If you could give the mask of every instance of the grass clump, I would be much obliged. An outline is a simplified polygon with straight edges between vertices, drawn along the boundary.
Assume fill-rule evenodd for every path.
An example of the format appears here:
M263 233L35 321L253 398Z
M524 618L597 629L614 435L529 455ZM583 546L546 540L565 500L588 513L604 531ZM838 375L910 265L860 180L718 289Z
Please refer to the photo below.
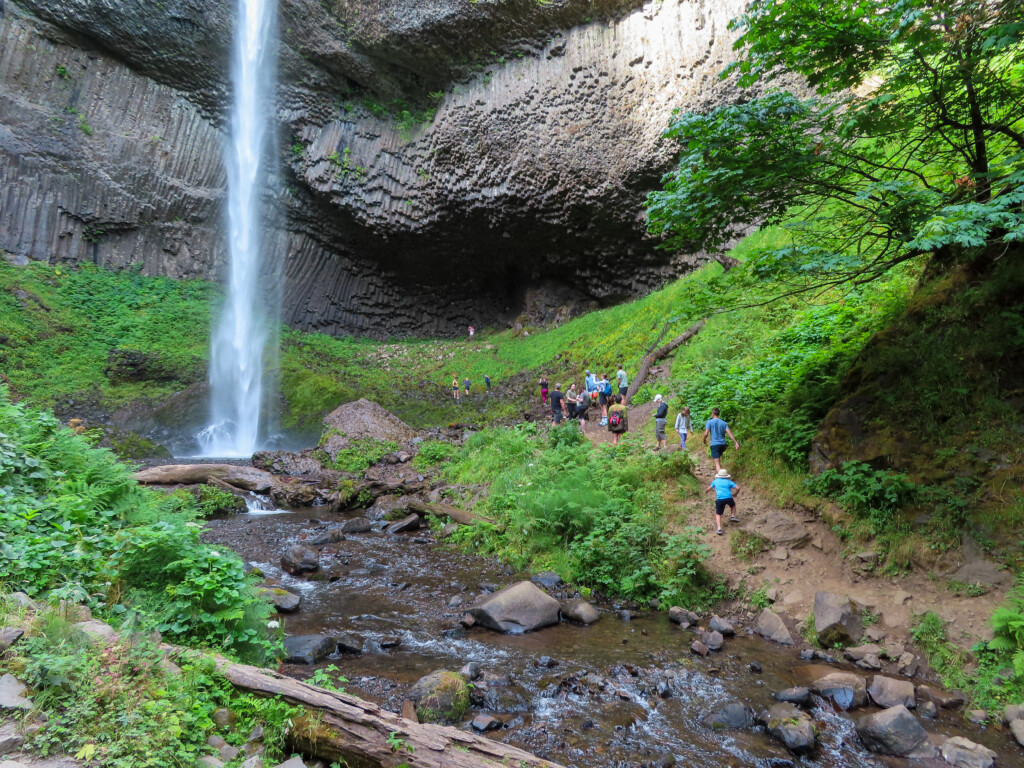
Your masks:
M722 588L703 565L711 550L700 540L700 531L692 527L673 534L666 531L663 492L670 489L693 489L692 467L682 453L655 454L627 441L617 451L608 446L592 447L572 424L541 431L534 423L516 427L488 429L473 435L443 470L448 479L459 484L489 484L489 492L478 505L484 516L499 521L499 527L484 524L462 529L455 535L478 550L494 554L518 567L553 568L569 580L606 594L640 600L659 599L664 604L706 605L722 595Z
M337 470L354 473L360 473L377 463L386 456L399 450L399 446L395 441L380 440L373 438L361 438L350 441L347 446L334 452L333 458L324 451L320 451L318 455L324 465ZM330 436L330 430L325 435L325 439Z
M760 553L769 548L769 542L763 537L756 533L743 530L732 530L729 535L730 553L741 560L748 562L753 561Z

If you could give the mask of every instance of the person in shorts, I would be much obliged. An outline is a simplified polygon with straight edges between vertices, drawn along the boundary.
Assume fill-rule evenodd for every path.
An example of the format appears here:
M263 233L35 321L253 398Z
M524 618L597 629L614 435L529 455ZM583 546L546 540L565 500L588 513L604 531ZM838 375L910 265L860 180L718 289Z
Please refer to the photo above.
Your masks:
M620 363L616 376L619 396L620 394L623 398L623 402L625 405L629 382L628 376L624 369L623 365Z
M654 416L655 422L657 446L655 450L660 450L667 446L666 428L667 424L668 406L661 394L657 394L654 399L655 409Z
M732 481L728 472L724 469L719 469L715 478L704 492L709 493L714 491L716 495L715 505L716 527L716 534L723 535L722 519L726 506L731 508L730 522L740 522L736 514L736 505L734 494L740 492L740 487Z
M460 394L459 383L456 375L453 373L452 387L453 397L456 402L460 399Z
M725 421L719 418L720 409L716 407L712 411L712 418L706 422L703 442L707 444L710 435L710 446L711 456L715 463L716 471L721 470L721 458L727 449L726 437L732 439L736 449L740 447L729 427Z
M612 396L612 388L608 374L602 374L601 380L597 383L599 387L598 391L599 395L598 402L601 408L601 419L600 426L607 426L608 407Z
M471 380L467 377L464 381L465 393L467 396L470 394L471 386Z

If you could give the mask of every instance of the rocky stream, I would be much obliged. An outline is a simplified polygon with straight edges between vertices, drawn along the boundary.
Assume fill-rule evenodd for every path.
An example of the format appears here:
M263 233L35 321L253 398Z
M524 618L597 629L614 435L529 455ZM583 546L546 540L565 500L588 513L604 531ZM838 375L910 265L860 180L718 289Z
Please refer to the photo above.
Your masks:
M758 615L741 608L714 619L674 610L672 622L666 612L595 601L601 619L587 625L565 621L525 634L506 634L462 623L466 609L502 587L531 578L490 559L465 553L442 542L425 527L393 533L394 525L374 519L377 509L331 512L326 506L290 511L260 510L257 503L250 512L212 521L205 535L209 542L230 547L265 575L268 584L302 598L286 598L282 620L292 654L283 671L302 680L335 664L348 692L401 713L417 681L439 670L460 671L469 684L470 708L458 717L457 727L487 731L489 736L562 764L578 766L757 765L879 766L901 764L991 766L993 749L999 766L1024 766L1024 756L1005 728L970 726L954 698L910 680L864 670L821 651L777 644L753 634ZM316 571L295 576L282 568L282 552L295 545L316 561ZM540 588L563 602L579 596L552 574L533 575ZM877 754L880 743L910 756L912 761ZM864 747L872 737L862 718L870 714L877 737L871 752Z

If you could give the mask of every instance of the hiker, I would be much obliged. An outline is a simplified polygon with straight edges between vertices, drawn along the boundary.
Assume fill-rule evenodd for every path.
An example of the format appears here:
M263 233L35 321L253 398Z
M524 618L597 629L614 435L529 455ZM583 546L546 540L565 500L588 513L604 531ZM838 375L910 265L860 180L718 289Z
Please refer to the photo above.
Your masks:
M585 434L586 415L591 403L591 399L589 395L583 394L578 397L575 411L572 417L579 419L581 433Z
M654 400L656 409L654 413L657 446L655 450L660 450L667 445L666 428L667 424L668 406L661 394L656 394Z
M577 392L575 383L571 383L564 394L564 404L566 417L570 419L575 418L575 415L578 404L579 397Z
M484 380L487 394L490 394L491 390L491 380L489 375L484 374Z
M716 495L715 510L717 532L718 536L723 534L722 523L722 516L726 506L731 508L730 522L740 522L736 514L736 504L733 495L741 490L739 486L731 480L729 473L724 469L718 469L715 478L704 492L708 493L715 491Z
M690 408L684 406L677 416L675 422L675 431L680 435L680 450L685 450L688 432L692 430L692 424L690 416Z
M452 388L454 401L459 401L460 395L459 383L456 375L453 373Z
M608 412L608 429L612 434L612 442L613 446L617 446L621 435L628 431L628 416L626 407L623 404L623 395L614 395L614 404L609 407Z
M563 412L563 400L564 396L560 389L560 384L556 382L554 389L550 393L550 399L553 418L553 423L557 424L562 420ZM546 393L548 390L542 390Z
M597 377L589 370L585 370L585 378L584 387L587 394L597 391L598 387Z
M600 422L600 426L607 426L608 416L608 407L612 392L612 388L608 374L602 374L601 380L598 382L599 388L599 394L598 401L601 408L602 417Z
M472 340L474 336L475 332L475 328L471 325L468 327L468 331L469 339Z
M546 376L542 376L539 381L540 389L541 391L542 405L547 405L548 391L548 381Z
M623 403L625 403L629 384L627 375L622 364L620 362L616 376L619 395L621 395L623 399Z
M471 384L471 380L467 377L464 381L465 393L468 396L470 393Z
M716 471L721 470L721 457L727 449L726 435L733 440L736 450L739 450L739 445L726 422L720 418L720 409L716 406L712 411L712 418L706 422L703 438L704 444L708 444L708 439L710 434L710 446L711 456L715 463Z

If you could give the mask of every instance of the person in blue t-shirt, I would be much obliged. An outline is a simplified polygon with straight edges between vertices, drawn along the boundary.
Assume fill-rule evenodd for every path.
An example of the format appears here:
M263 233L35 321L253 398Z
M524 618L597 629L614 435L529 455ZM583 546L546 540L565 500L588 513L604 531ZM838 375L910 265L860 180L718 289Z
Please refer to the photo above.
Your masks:
M731 508L730 522L739 522L736 512L736 505L733 494L740 491L740 487L732 481L728 472L721 468L716 474L715 478L704 492L709 493L713 491L716 493L715 512L716 518L717 534L722 536L722 516L726 506Z
M712 409L712 418L706 422L703 443L708 444L709 435L711 456L715 463L716 471L721 471L721 457L727 449L726 435L732 440L737 451L739 449L739 445L726 422L719 418L720 409L716 407Z

